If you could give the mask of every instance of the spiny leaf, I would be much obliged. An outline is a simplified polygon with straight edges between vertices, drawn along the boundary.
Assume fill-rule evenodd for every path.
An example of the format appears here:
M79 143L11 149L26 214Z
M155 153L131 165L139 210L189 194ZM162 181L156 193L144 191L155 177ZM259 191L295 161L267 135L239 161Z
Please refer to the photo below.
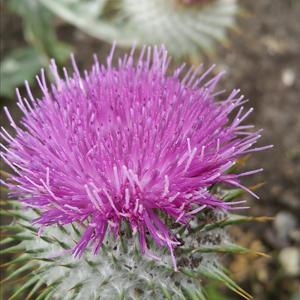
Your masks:
M121 292L120 290L118 297L120 298L117 300L125 300L125 293L123 289Z
M73 297L75 298L78 294L81 288L83 287L84 283L85 282L80 282L78 283L71 288L70 287L69 291L73 291Z
M50 259L52 258L45 258L35 257L30 258L37 261L47 262L51 263L55 263L55 259L54 258Z
M230 168L228 169L227 173L234 173L238 170L237 169L244 166L250 158L251 155L248 154L248 155L243 156L237 159L236 163Z
M248 188L252 191L254 191L260 188L266 184L265 182L261 182L259 183L251 186Z
M121 230L121 227L119 231L120 241L121 247L123 252L126 253L127 253L128 249L127 246L125 232L124 234Z
M198 296L197 296L193 290L183 287L182 286L182 291L186 299L187 300L199 300Z
M205 289L207 296L209 300L230 300L226 295L225 297L224 293L220 293L218 290L218 286L214 285L210 285L205 288Z
M65 227L61 225L57 225L57 228L63 233L67 235L69 235L69 233Z
M14 210L7 210L1 209L0 211L0 215L2 216L6 216L15 217L15 218L23 220L28 222L31 220L28 217L23 214L20 213Z
M204 245L198 248L193 248L187 249L189 248L184 248L181 250L185 253L193 254L196 253L224 253L245 254L252 253L254 254L263 256L267 256L266 254L259 252L254 251L250 249L231 243L225 243L227 244L215 245L211 245L213 246L208 245Z
M215 267L208 267L202 266L202 267L198 269L198 273L206 277L219 281L223 282L226 286L247 300L253 299L252 298L252 296L241 288L231 279L224 273Z
M205 232L218 228L223 228L230 225L234 225L251 222L264 222L269 221L274 219L275 218L266 216L252 217L244 216L240 215L230 214L226 219L221 221L209 224L207 224L197 228L194 232L199 232L197 231Z
M161 284L161 289L163 294L167 300L171 300L173 299L172 296L167 288L164 284Z
M31 254L40 254L48 251L47 250L46 248L36 248L34 249L28 249L24 252L26 253Z
M15 240L11 237L7 237L5 238L0 241L0 245L3 245L11 243L11 242Z
M108 278L103 279L103 280L100 284L100 286L104 286L104 285L108 284L111 278L111 276L106 277Z
M220 276L224 281L228 287L246 299L252 299L253 297L248 293L241 288L229 277L224 273L219 270L216 270L216 272L218 272Z
M196 291L197 297L198 295L199 300L208 300L204 293L200 290ZM211 300L210 298L209 300Z
M81 237L81 233L80 232L72 222L71 224L72 228L75 233L77 236L77 237Z
M225 223L229 223L229 221L232 225L239 224L249 222L262 222L271 221L275 219L272 217L266 216L252 217L237 215L230 215L230 219L223 222Z
M18 208L21 207L21 203L19 201L11 199L1 199L0 201L0 205L7 206L5 205L9 205L15 208L18 207Z
M30 270L28 269L32 269L35 264L31 262L28 263L21 267L17 269L8 276L1 281L1 283L5 282L17 276L25 271Z
M112 253L110 254L112 255L110 255L112 259L112 262L117 266L119 266L117 257Z
M14 232L20 232L24 231L24 227L23 229L22 226L17 224L11 224L7 225L1 225L0 227L0 231L8 231L16 233Z
M52 238L61 248L66 249L64 250L70 249L69 245L64 242L60 240L55 237L52 237Z
M180 272L181 272L185 275L192 278L198 278L199 276L197 273L187 268L180 268Z
M238 188L237 189L223 190L224 194L221 198L223 201L228 202L229 202L235 199L245 193L245 190ZM266 183L260 183L249 187L250 190L253 191L257 190L258 189L264 185Z
M56 286L64 279L63 275L56 280L45 288L41 293L35 300L43 300L48 299L49 295L53 295L52 294L55 290ZM46 270L50 268L48 267L43 269Z
M17 289L17 291L7 300L12 300L16 298L19 294L34 284L39 280L38 276L35 276L33 277L22 285L22 286Z
M29 240L33 240L34 238L35 237L24 234L18 234L13 236L12 235L12 239L15 241L22 241Z
M223 195L221 199L226 202L229 202L233 200L238 197L244 193L246 192L242 189L232 189L227 191L226 191L224 195Z
M49 300L53 299L52 294L53 293L49 293L44 299L45 300Z
M43 235L41 235L40 238L44 241L51 244L55 242L55 240L50 237Z
M85 259L86 263L91 267L93 268L93 269L99 265L99 263L97 263L88 259Z
M74 263L70 263L66 264L58 264L58 266L67 268L71 269L76 267L77 265Z
M181 225L181 227L179 227L179 228L176 233L176 234L180 236L184 234L185 230L188 230L186 229L190 226L188 225Z
M36 299L37 300L45 300L48 295L51 295L54 290L52 286L47 286L49 287L46 287L43 291Z
M0 255L2 255L8 253L14 253L24 250L23 245L22 247L19 243L18 245L15 245L4 249L0 251Z
M23 263L27 261L31 260L31 256L30 256L26 254L22 254L16 257L16 258L5 263L0 265L0 267L6 267L14 264Z
M25 300L30 300L33 295L37 292L44 283L42 280L38 280L35 285L31 290L29 294L26 296Z
M37 229L31 226L23 224L21 224L21 226L30 231L33 233L37 233L39 231Z

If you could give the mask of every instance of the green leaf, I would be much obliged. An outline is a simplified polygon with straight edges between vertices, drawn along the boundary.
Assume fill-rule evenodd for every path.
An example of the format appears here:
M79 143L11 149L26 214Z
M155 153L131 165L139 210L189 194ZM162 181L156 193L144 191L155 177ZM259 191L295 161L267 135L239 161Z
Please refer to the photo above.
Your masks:
M194 232L199 232L197 231L205 232L218 228L223 228L230 225L234 225L251 222L264 222L269 221L274 219L271 217L266 216L252 217L245 216L233 214L229 214L229 216L224 220L217 222L209 224L204 224L195 229Z
M36 239L35 238L35 237L24 234L20 235L22 234L17 234L19 235L14 235L12 238L16 241L32 240Z
M171 300L173 299L172 296L167 288L164 284L161 284L161 289L164 296L167 300Z
M0 201L0 205L11 205L13 207L20 207L21 205L21 203L19 201L10 199L1 199Z
M66 250L70 248L70 246L66 243L62 241L55 237L52 237L53 240L62 248Z
M56 241L50 237L42 235L39 237L44 241L50 244L54 243Z
M255 251L233 243L223 243L225 244L217 245L204 245L198 248L184 248L182 249L183 253L187 253L191 254L198 253L225 253L230 254L228 253L237 254L245 254L250 253L267 257L267 256L269 256L264 253Z
M197 273L187 268L181 268L180 271L185 275L192 278L198 278L199 276Z
M69 263L67 264L57 264L57 266L63 267L71 269L74 268L76 268L77 264L75 263Z
M27 40L37 51L42 59L43 65L48 64L49 58L55 58L59 64L63 63L68 56L70 52L70 47L65 44L61 42L57 39L52 20L53 19L51 14L44 6L40 4L39 0L11 0L9 5L11 10L12 10L18 14L23 18L24 26L24 33Z
M32 255L36 254L40 254L46 252L47 252L48 249L44 248L37 248L33 249L29 249L24 252L28 254L34 254Z
M37 233L39 231L37 229L31 226L23 224L21 224L21 226L33 233Z
M0 266L1 267L6 267L14 264L23 263L28 261L32 258L26 254L23 254L16 257L16 258L9 261L1 265Z
M223 294L218 291L218 287L215 285L210 285L206 287L205 290L207 294L207 298L210 300L231 300Z
M0 212L0 216L5 216L16 217L14 218L20 219L26 221L30 221L30 218L26 217L25 215L21 213L16 211L17 210L7 210L1 209Z
M197 292L196 290L197 297L198 295L199 300L209 300L207 299L212 300L209 298L207 298L205 294L200 290L198 290Z
M35 300L42 300L51 299L50 296L54 292L57 285L61 284L61 282L65 279L64 277L60 277L52 283L43 290L40 294ZM52 268L48 266L47 268L44 268L44 272L48 269Z
M0 74L1 81L0 94L11 98L15 92L15 88L21 85L26 80L32 82L34 77L41 68L48 65L50 58L55 58L58 64L63 64L71 51L71 48L57 39L52 20L53 18L50 12L39 3L39 0L10 0L8 6L12 11L18 14L22 17L23 21L24 34L27 41L32 47L26 47L12 51L2 62Z
M238 197L244 193L246 192L242 189L230 189L232 190L225 191L225 193L222 198L225 202L229 202L233 200Z
M35 276L33 277L22 285L22 286L17 289L17 291L7 300L12 300L16 298L19 294L34 284L39 280L38 276Z
M31 298L40 288L44 283L42 280L38 280L40 281L37 281L35 285L31 290L29 294L27 295L25 300L27 300L31 299Z
M198 273L208 278L219 281L223 283L230 289L241 296L245 299L248 300L252 299L252 296L240 287L230 278L223 272L219 269L217 267L209 266L210 267L200 266L202 267L198 269Z
M4 281L5 282L17 276L25 271L29 271L28 270L33 268L34 264L33 262L30 262L17 269L8 276L2 280L1 281L1 285Z
M189 288L181 287L183 288L181 288L185 298L187 299L185 300L199 300L199 298L195 292L195 291Z
M81 237L81 233L80 232L77 228L72 222L71 225L71 226L77 237Z
M48 298L46 298L49 294L51 295L54 290L55 289L51 286L47 286L49 287L46 287L36 299L37 300L44 300Z
M39 60L39 56L36 50L32 48L28 47L26 48L22 48L12 51L9 55L5 57L1 63L0 76L0 94L6 96L10 97L14 95L16 87L21 85L26 79L31 80L38 72L42 65L41 61Z
M19 245L15 245L4 249L0 251L0 255L2 255L6 253L14 253L24 250L23 247L18 244Z
M0 241L0 245L2 245L0 246L5 245L10 243L15 240L11 237L7 237L3 239Z
M125 293L123 289L121 292L120 290L118 297L120 298L117 300L125 300Z

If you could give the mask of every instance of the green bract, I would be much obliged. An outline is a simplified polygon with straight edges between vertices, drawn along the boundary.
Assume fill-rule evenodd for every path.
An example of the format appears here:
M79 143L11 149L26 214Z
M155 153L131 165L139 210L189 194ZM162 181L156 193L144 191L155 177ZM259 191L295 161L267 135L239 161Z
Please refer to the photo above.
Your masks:
M92 251L87 251L80 259L72 257L69 250L74 244L74 240L78 240L82 232L71 225L45 228L38 238L38 233L29 221L38 216L38 212L22 209L13 201L4 201L15 208L1 210L2 215L11 216L15 219L10 225L2 226L1 231L9 237L2 240L1 244L6 247L1 253L2 255L11 253L15 255L14 259L2 265L7 268L7 276L2 282L17 282L15 292L9 299L92 299L103 299L107 300L124 299L184 299L189 300L206 299L206 282L211 280L220 282L246 299L252 299L250 295L236 284L227 274L221 264L221 254L228 253L238 254L249 253L250 250L233 243L226 232L226 226L252 221L263 221L267 218L252 218L226 213L220 210L201 214L188 226L183 226L172 229L177 233L178 239L183 241L182 245L176 248L176 256L179 270L175 272L172 266L170 255L166 248L159 248L149 239L153 253L153 258L141 255L138 247L137 236L131 234L125 222L120 229L122 238L119 243L113 236L107 236L102 249L98 255L93 255Z

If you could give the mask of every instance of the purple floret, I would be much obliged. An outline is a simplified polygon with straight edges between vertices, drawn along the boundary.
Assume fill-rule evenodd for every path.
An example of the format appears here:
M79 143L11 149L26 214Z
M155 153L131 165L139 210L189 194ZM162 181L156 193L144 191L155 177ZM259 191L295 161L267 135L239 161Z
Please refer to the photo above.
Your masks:
M80 256L88 245L93 245L96 254L100 249L108 230L119 236L122 221L127 220L133 231L138 233L142 253L149 253L146 236L148 232L157 245L169 247L176 268L173 250L179 243L168 227L159 216L158 211L172 218L174 222L185 224L195 215L204 209L234 209L239 202L227 204L209 191L213 184L222 183L244 188L239 181L240 176L253 174L261 170L240 174L231 174L227 172L234 164L238 158L248 153L268 148L264 147L258 148L253 147L260 136L260 131L251 131L252 126L241 124L251 111L243 112L244 99L236 89L224 100L216 101L217 95L215 88L222 74L221 73L207 81L211 69L199 76L200 69L191 69L183 76L183 65L168 76L167 72L169 60L165 47L153 48L142 48L137 64L133 59L134 49L129 55L119 59L117 68L112 66L114 48L108 57L106 66L99 63L96 58L91 71L81 76L73 58L74 75L69 76L64 68L64 78L60 78L54 60L50 67L56 82L48 88L43 71L38 80L43 95L40 100L33 97L27 83L28 100L18 95L18 105L24 114L21 125L17 126L6 108L6 112L16 133L14 138L2 127L1 135L8 146L2 145L3 151L0 155L14 171L6 185L10 188L12 196L16 197L28 207L37 208L42 215L33 222L45 226L78 223L86 227L82 237L73 250L74 256ZM230 122L229 115L238 107L238 111Z

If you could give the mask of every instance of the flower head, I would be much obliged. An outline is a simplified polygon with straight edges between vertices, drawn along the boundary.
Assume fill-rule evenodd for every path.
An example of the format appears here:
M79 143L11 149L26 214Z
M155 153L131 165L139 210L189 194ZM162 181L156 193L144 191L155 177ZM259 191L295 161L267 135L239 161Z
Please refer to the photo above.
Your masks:
M17 126L6 109L7 115L16 133L14 138L3 128L0 136L8 143L1 155L15 172L7 183L13 195L29 207L36 208L42 213L34 222L43 226L58 224L79 223L86 227L83 235L73 249L74 256L80 255L89 244L93 244L95 254L99 251L107 231L113 232L117 237L120 232L122 221L127 220L133 231L138 233L142 253L148 252L146 233L160 246L168 246L173 257L173 250L179 243L160 216L164 215L170 217L174 223L185 223L202 210L215 208L230 209L233 203L226 203L210 192L210 187L218 183L225 183L240 187L239 177L257 172L258 170L242 174L227 174L228 170L241 155L261 149L252 147L259 137L259 132L248 131L251 126L242 125L243 120L250 114L251 110L243 113L244 96L238 96L239 90L234 90L224 101L217 101L215 87L222 73L205 82L210 69L202 75L198 75L200 69L191 69L181 77L184 66L180 67L171 75L167 74L169 60L165 48L142 48L138 62L134 63L134 50L119 61L117 67L112 66L113 48L105 67L96 60L91 70L81 76L73 58L74 75L69 76L64 68L64 79L59 76L55 63L51 63L51 70L56 82L48 89L43 70L38 82L44 95L39 101L33 97L27 84L28 100L18 95L18 105L24 114L21 126ZM230 122L229 115L238 107L240 107L235 117Z

